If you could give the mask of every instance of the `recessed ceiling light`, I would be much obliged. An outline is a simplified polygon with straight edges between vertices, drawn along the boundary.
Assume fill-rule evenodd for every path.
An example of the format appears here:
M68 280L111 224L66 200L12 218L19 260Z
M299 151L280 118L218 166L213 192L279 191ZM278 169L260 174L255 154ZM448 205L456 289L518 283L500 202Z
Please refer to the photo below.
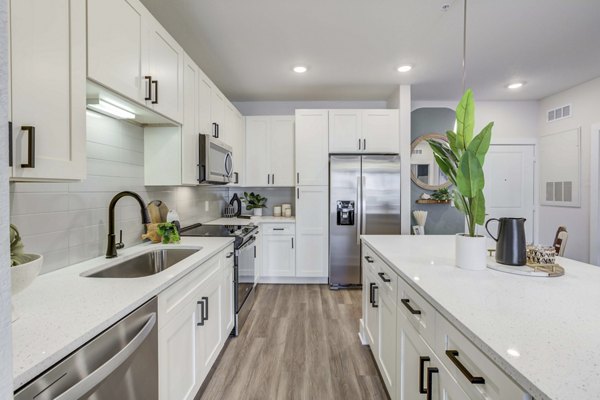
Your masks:
M309 69L305 66L295 66L293 69L294 72L301 74L302 73L304 73Z
M512 83L507 86L508 89L512 89L513 90L521 88L524 84L524 82L514 82L516 83Z
M412 68L412 66L410 65L404 65L397 68L398 72L407 72L411 70Z

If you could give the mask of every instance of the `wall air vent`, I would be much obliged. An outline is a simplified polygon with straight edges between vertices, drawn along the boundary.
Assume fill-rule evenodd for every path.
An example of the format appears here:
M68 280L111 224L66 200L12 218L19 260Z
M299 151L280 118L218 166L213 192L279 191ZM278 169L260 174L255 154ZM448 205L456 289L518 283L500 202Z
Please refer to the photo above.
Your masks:
M566 105L564 106L549 110L547 113L547 122L551 122L562 119L570 117L572 112L571 111L571 105Z

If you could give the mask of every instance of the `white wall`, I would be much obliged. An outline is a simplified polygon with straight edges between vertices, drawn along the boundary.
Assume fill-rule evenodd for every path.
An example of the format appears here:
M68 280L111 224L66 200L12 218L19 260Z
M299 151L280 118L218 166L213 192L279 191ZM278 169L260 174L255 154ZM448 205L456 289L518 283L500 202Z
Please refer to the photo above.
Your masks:
M0 399L12 399L12 360L11 337L11 308L10 285L9 248L8 205L8 169L4 166L8 165L7 116L8 93L7 88L7 63L8 57L7 24L7 0L0 0L0 26L4 27L0 31L0 150L0 190L0 366Z
M477 101L475 93L475 131L478 132L490 121L494 121L493 136L493 140L504 140L537 139L539 131L538 124L539 106L539 102L535 101ZM455 101L414 101L412 104L412 109L427 107L446 107L454 110L459 100Z
M275 115L294 115L296 109L383 109L388 108L387 101L254 101L250 102L232 102L244 116Z
M143 129L138 126L87 111L87 151L88 175L86 180L73 183L12 183L10 192L11 220L19 229L27 252L42 253L44 257L43 272L47 272L78 262L105 254L107 240L108 204L118 191L129 190L139 193L146 203L157 198L178 211L183 225L206 221L220 217L224 201L228 196L228 189L219 187L144 187ZM123 228L124 243L128 246L141 242L140 236L143 231L139 207L134 199L127 197L120 200L116 208L116 235Z
M538 115L538 121L541 136L565 131L581 127L582 137L582 167L581 208L575 208L540 206L540 235L543 242L552 243L558 225L565 225L569 232L569 239L566 250L566 256L572 258L583 261L589 261L590 207L590 195L598 197L599 193L590 193L590 183L591 125L600 122L600 78L588 82L569 89L541 100ZM548 123L546 121L547 110L571 103L572 109L572 117Z

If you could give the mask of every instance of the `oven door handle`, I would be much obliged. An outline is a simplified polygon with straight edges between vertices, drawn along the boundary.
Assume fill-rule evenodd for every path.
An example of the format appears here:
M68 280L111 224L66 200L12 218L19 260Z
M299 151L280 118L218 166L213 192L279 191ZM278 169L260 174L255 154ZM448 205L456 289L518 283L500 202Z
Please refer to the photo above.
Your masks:
M256 236L252 236L249 240L244 243L238 250L239 251L244 249L256 241Z
M54 399L56 400L74 400L80 398L98 385L120 366L127 361L142 344L152 331L156 324L156 313L152 313L147 321L140 331L136 335L126 346L97 369L95 370L86 377Z

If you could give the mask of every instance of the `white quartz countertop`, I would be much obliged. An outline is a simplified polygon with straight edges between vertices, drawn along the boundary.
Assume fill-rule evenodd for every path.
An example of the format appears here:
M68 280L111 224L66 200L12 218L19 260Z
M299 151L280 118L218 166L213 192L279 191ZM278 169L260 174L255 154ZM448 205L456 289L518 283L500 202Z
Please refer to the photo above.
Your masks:
M558 258L558 263L565 268L565 276L553 278L519 276L487 269L483 271L468 271L454 267L454 236L367 236L361 238L446 318L537 400L543 399L562 400L585 399L600 399L600 268L565 258ZM515 350L518 356L508 355L507 349Z
M295 217L285 217L263 216L253 216L249 219L245 218L221 218L208 222L203 223L203 225L247 225L251 223L257 224L266 223L295 223Z
M39 276L29 287L13 298L14 306L20 316L12 325L13 353L13 385L15 390L35 377L62 359L110 326L193 270L209 258L233 243L233 238L205 238L183 237L180 244L172 245L151 244L147 243L120 250L118 258L110 260L100 257ZM79 276L83 272L98 268L103 265L111 265L146 251L151 247L159 249L168 247L185 248L196 248L203 247L200 251L156 275L138 278L89 278Z

